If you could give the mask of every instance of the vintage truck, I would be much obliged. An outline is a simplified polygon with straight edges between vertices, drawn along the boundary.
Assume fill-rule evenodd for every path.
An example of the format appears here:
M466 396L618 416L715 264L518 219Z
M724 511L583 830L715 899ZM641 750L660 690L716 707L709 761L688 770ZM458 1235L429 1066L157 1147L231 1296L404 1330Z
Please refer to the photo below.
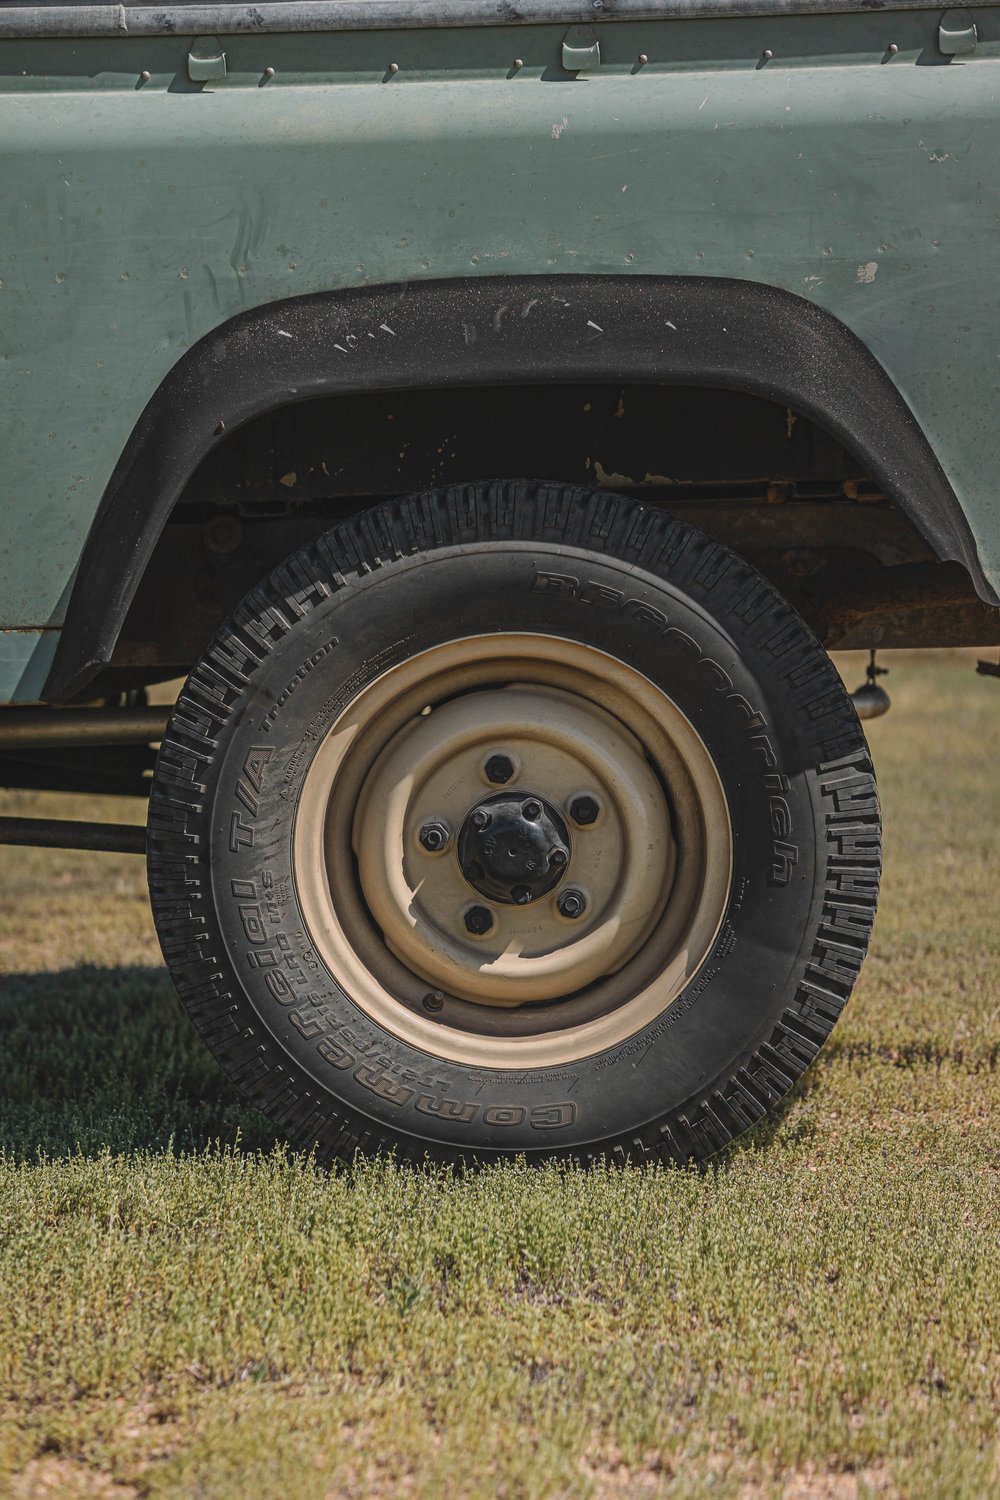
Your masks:
M0 537L0 785L148 799L148 820L130 825L4 818L2 840L145 851L161 948L184 1004L218 1061L291 1140L330 1158L386 1148L412 1158L702 1159L769 1114L818 1052L850 995L872 927L880 869L879 805L865 738L828 650L997 643L1000 618L1000 8L859 0L120 0L0 0L0 369L4 458ZM186 677L172 710L149 705L147 688Z

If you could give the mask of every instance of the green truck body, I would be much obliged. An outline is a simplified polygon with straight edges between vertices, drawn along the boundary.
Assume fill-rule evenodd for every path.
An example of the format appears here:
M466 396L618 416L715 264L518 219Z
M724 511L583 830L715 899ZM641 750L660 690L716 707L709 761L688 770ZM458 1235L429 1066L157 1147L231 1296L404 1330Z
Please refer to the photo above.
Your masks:
M607 6L588 28L589 7L537 4L516 21L514 7L322 3L256 7L34 6L5 2L0 9L0 374L4 496L0 508L0 701L43 700L87 539L113 474L143 414L183 355L246 310L313 293L503 276L723 277L780 289L829 312L873 353L922 429L968 524L974 589L990 601L1000 585L1000 426L995 415L1000 363L1000 10L766 4ZM216 412L201 411L205 450L218 438ZM134 507L154 507L155 495L134 494Z

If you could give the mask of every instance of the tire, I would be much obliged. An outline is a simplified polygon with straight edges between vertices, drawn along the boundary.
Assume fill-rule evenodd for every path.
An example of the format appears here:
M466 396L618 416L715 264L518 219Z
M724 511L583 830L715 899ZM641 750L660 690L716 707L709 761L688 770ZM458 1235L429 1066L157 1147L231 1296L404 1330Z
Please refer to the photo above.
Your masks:
M829 658L791 607L744 561L691 527L627 497L520 480L463 486L378 505L291 556L243 602L194 668L173 712L154 772L148 830L150 895L162 950L184 1005L221 1066L293 1143L329 1159L376 1151L453 1161L505 1157L686 1161L708 1157L773 1111L820 1049L851 993L872 931L880 869L880 820L873 770L858 719Z

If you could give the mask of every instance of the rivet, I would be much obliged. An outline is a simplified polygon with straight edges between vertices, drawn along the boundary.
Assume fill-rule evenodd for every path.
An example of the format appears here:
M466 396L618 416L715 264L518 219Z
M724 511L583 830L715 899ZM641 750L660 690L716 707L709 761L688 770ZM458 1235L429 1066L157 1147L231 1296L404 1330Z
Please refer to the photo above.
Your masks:
M890 43L887 48L887 52L891 55L897 54L899 49L897 43Z
M581 826L589 826L596 822L600 809L596 799L588 795L574 797L569 809L570 816L574 822Z
M139 75L141 83L146 83L150 81L151 77L151 71L143 69Z
M648 54L644 53L640 53L638 56L638 63L641 65L645 65L649 62Z
M484 767L486 776L491 783L505 785L514 775L514 765L510 757L501 753L489 756Z
M772 60L774 55L773 51L770 49L765 49L762 54L763 60L768 61Z
M513 65L514 69L520 69L524 67L524 61L521 57L516 57L513 61Z
M276 69L272 65L268 65L264 71L264 76L269 79L274 78Z
M390 62L387 71L391 74L395 74L399 72L399 64L395 62Z
M428 853L438 853L445 849L449 842L449 831L446 825L440 822L429 822L422 827L419 833L419 843Z
M586 908L586 900L582 892L570 889L564 892L558 899L557 908L562 916L572 920L579 918L584 912Z

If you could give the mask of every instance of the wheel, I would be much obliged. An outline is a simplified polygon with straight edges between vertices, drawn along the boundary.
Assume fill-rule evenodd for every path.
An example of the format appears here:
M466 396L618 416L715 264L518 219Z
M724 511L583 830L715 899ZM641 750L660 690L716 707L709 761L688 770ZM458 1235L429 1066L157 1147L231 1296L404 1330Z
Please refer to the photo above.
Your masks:
M222 1066L293 1142L330 1158L379 1149L449 1160L506 1156L689 1160L706 1157L773 1110L820 1048L850 995L875 917L881 832L873 772L860 725L830 660L792 609L745 562L692 528L624 496L522 480L462 487L379 505L290 557L238 609L189 676L161 746L150 799L148 875L161 947L184 1004Z

